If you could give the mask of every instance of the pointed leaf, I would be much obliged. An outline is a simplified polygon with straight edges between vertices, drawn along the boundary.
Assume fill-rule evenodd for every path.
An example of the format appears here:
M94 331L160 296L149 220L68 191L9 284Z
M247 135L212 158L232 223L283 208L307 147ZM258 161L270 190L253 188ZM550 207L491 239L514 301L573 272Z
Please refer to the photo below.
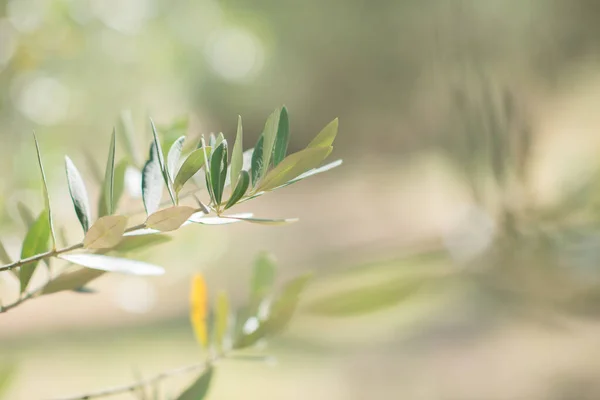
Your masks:
M177 175L177 172L185 138L185 136L181 136L174 142L169 151L167 158L167 170L172 183Z
M229 317L229 302L227 294L224 292L219 292L216 303L216 323L215 327L216 333L215 338L217 345L219 349L223 349L223 342L225 337L227 333Z
M173 187L176 194L178 194L181 190L187 181L199 171L204 165L206 160L204 156L205 152L203 148L198 148L191 153L186 159L177 173L175 178ZM209 158L212 150L209 146L206 150L207 155Z
M123 216L106 216L98 219L90 228L86 235L85 235L83 243L85 248L90 249L105 249L114 247L119 244L126 228L127 221L127 217Z
M197 211L196 209L186 206L174 206L157 212L149 216L145 223L148 228L155 229L163 232L177 230L183 223L187 221L189 217Z
M157 158L163 178L172 202L175 206L175 198L171 182L170 180L165 162L161 144L158 135L154 122L150 120L154 141L157 151Z
M230 165L230 183L233 188L236 188L238 178L243 166L243 134L242 121L241 116L238 116L237 132L232 154Z
M162 196L163 186L164 185L162 174L158 160L158 151L155 143L152 143L150 150L148 162L146 162L142 172L142 193L143 201L147 215L150 215L157 211L160 205Z
M306 148L327 147L332 146L338 131L338 126L339 122L337 117L327 125L309 144Z
M201 400L205 399L209 389L213 374L213 366L208 366L207 370L202 373L191 386L182 393L176 400Z
M47 183L42 161L40 148L35 133L33 133L36 150L37 156L42 178L43 186L43 191L45 204L45 208L48 212L47 216L51 239L52 239L52 248L56 248L56 241L53 222L52 214L50 205L50 201Z
M238 218L245 218L252 217L252 213L244 213L231 215L227 216L217 217L204 217L202 213L196 213L190 217L188 221L195 223L207 225L223 225L230 224L238 222L242 222L243 220Z
M211 132L209 136L209 146L212 148L216 148L217 143L217 139L215 134Z
M46 285L41 293L44 295L56 293L61 291L74 290L84 286L107 272L104 271L96 270L87 268L82 268L75 271L63 273Z
M241 171L239 181L225 207L226 210L231 207L237 203L245 194L249 186L250 182L250 174L246 171Z
M75 264L94 269L110 272L115 272L133 275L147 276L164 274L164 268L144 262L140 261L95 254L64 254L58 257Z
M109 150L104 179L99 202L98 213L99 217L112 214L114 210L113 208L114 194L114 178L115 156L115 130L113 130L109 147Z
M211 156L210 170L212 189L215 202L217 205L221 203L227 171L227 141L223 140L216 148Z
M251 168L252 186L255 188L259 181L262 176L263 148L264 138L262 134L261 134L253 151L251 163Z
M89 200L85 185L80 173L72 161L68 156L65 156L65 162L68 186L70 194L76 213L84 232L88 231L91 222L91 218Z
M224 136L222 132L220 132L217 136L213 147L215 148L221 143L225 140Z
M208 296L206 283L202 275L198 274L193 277L190 295L190 319L198 342L205 348L207 348L208 344L207 319L208 315Z
M242 153L242 167L241 169L249 172L250 174L251 166L251 162L253 154L253 148L247 150ZM231 163L228 168L228 171L227 176L225 182L225 187L231 186ZM236 186L232 186L233 188Z
M267 119L263 133L264 142L263 143L262 165L261 168L261 176L265 176L270 165L273 151L278 129L279 124L280 110L276 109Z
M48 210L44 210L38 217L29 229L23 243L21 253L21 259L25 259L44 252L48 251L48 242L50 238L50 230L48 214ZM37 266L38 262L34 262L23 265L20 269L20 288L22 294L24 292Z
M256 259L254 265L251 283L251 299L250 303L256 307L257 307L262 300L272 291L275 280L276 272L276 266L274 258L268 252L262 252Z
M292 184L312 176L328 171L342 165L343 161L340 159L317 168L314 168L302 174L282 185L276 188L281 188Z
M261 218L245 217L227 216L223 215L222 218L227 218L239 220L257 224L266 225L270 225L274 226L285 225L297 222L300 219L296 218L276 219L265 219Z
M20 216L24 223L27 228L30 228L33 223L34 223L35 219L31 211L25 204L20 201L17 204L17 209L20 215Z
M285 158L287 151L290 136L289 119L287 109L285 105L281 110L275 143L274 147L273 156L273 165L276 166Z
M137 151L137 146L135 138L135 130L132 115L129 110L124 110L120 113L119 124L119 132L121 133L120 137L122 138L124 146L126 150L130 160L131 164L139 168L140 162L139 157Z
M212 203L214 204L216 203L212 187L211 173L210 168L210 164L212 157L212 150L209 158L208 150L205 141L204 137L202 137L201 140L202 149L204 153L204 157L206 161L206 167L204 168L205 176L206 187L209 193ZM214 150L216 148L211 146L210 148Z
M305 172L319 165L332 151L332 147L317 147L303 150L290 155L285 159L266 176L264 178L256 191L268 191L284 184Z

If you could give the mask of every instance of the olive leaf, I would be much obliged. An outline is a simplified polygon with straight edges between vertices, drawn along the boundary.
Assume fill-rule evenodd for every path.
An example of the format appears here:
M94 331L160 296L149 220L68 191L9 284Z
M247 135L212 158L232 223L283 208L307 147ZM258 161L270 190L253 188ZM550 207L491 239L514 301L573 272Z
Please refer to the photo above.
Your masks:
M97 270L86 268L82 268L75 271L62 274L50 282L43 288L42 294L46 295L69 290L74 290L80 288L106 273L106 271Z
M263 135L263 145L262 160L260 176L264 176L269 168L277 134L279 123L280 114L281 110L276 109L268 118L265 124Z
M175 140L175 141L172 145L168 153L167 160L167 170L169 178L173 182L177 174L178 166L181 155L183 149L183 145L185 140L185 136L182 136Z
M37 157L39 165L42 178L44 199L45 204L45 208L48 212L47 215L50 234L52 241L52 248L56 248L56 239L54 229L52 214L50 205L50 201L46 177L42 161L40 148L37 139L35 132L33 134L36 150Z
M327 125L322 130L309 144L306 148L327 147L332 146L338 131L339 120L336 118Z
M239 220L257 224L266 225L274 225L272 226L281 225L285 225L297 222L300 219L296 218L272 219L257 218L249 217L239 217L231 215L227 216L223 215L222 218Z
M112 214L114 210L114 179L115 157L115 131L114 128L112 133L105 173L104 180L102 187L98 209L98 216L101 217Z
M231 160L230 165L230 183L233 188L236 188L238 178L243 167L243 134L242 121L241 116L238 116L238 121L236 138L232 152Z
M203 400L206 396L208 392L214 371L213 366L208 366L208 368L193 382L191 386L186 389L176 400Z
M227 173L227 141L223 140L215 149L212 154L210 160L210 171L212 190L214 197L214 201L217 205L221 203L222 196L225 184L225 181Z
M237 203L245 194L249 186L250 182L250 174L246 171L241 171L239 179L235 188L232 194L225 207L226 210L231 207Z
M90 249L104 249L111 248L117 245L121 240L125 231L127 222L127 217L123 216L105 216L100 218L93 224L85 235L83 243L85 248Z
M244 221L240 218L248 218L252 217L253 213L243 213L231 215L225 215L218 217L204 217L202 213L197 213L193 215L187 220L190 222L207 225L223 225L235 223Z
M68 186L70 194L75 210L77 216L84 231L84 233L88 231L91 222L91 218L89 200L86 188L83 180L79 171L69 157L65 155L65 164Z
M205 148L199 148L190 153L179 169L175 178L173 186L176 195L179 193L187 181L193 176L204 166L206 161L205 154L209 157L212 149L209 147Z
M172 186L171 181L168 174L167 167L165 163L164 156L162 148L154 122L150 118L150 122L153 135L154 143L156 147L157 153L157 160L166 186L173 205L175 205L176 201Z
M152 143L150 148L149 157L142 171L142 196L144 205L147 215L150 215L157 211L161 202L163 187L164 184L158 158L158 150L156 144Z
M146 227L164 232L176 230L184 224L192 214L196 213L196 209L186 206L175 206L156 212L148 217L145 223Z
M65 254L58 256L61 258L69 262L89 268L110 272L115 272L133 275L148 276L164 274L164 268L144 262L133 260L96 254L81 254Z
M21 259L25 259L44 252L48 250L48 242L51 236L49 223L48 210L43 210L28 230L22 246L21 255ZM21 266L19 275L20 283L20 290L22 294L25 290L38 264L38 260Z
M279 120L276 138L273 153L273 166L276 166L285 158L287 151L290 135L289 120L287 109L284 105L281 110Z
M251 170L252 186L255 188L259 181L262 176L262 165L264 136L261 134L254 149L252 154L251 165Z

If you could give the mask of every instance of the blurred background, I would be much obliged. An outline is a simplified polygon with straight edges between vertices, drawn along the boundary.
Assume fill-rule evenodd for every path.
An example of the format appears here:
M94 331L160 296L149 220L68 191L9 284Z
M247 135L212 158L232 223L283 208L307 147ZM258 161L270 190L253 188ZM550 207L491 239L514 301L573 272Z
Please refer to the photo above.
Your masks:
M104 165L111 132L122 110L131 110L141 162L150 142L147 116L165 126L186 117L191 137L218 131L233 141L238 114L244 118L245 148L252 148L270 111L284 103L290 111L292 151L301 149L329 120L340 117L340 129L332 158L344 158L344 166L239 207L260 217L300 217L298 224L282 227L247 225L187 228L175 234L175 240L135 256L167 267L167 275L154 279L107 274L91 284L96 294L61 293L28 302L0 317L0 363L17 366L5 398L25 400L58 397L115 385L202 359L188 321L189 276L202 271L213 294L224 288L238 305L246 299L253 258L260 251L272 252L278 261L281 281L307 269L317 274L289 331L264 350L276 358L276 363L223 362L209 398L290 399L532 399L575 400L600 398L598 335L600 331L600 168L600 71L600 3L594 0L395 0L371 2L356 0L285 2L269 0L0 0L0 234L10 255L17 258L26 228L19 214L19 200L36 214L44 207L31 131L35 129L42 149L55 219L64 227L69 243L79 240L80 232L67 190L63 161L67 153L84 173L93 198L99 193L93 177ZM132 190L121 205L121 212L140 211L139 193ZM15 281L0 273L2 298L14 297ZM164 382L165 393L174 393L191 378L185 376ZM126 155L120 142L116 158Z

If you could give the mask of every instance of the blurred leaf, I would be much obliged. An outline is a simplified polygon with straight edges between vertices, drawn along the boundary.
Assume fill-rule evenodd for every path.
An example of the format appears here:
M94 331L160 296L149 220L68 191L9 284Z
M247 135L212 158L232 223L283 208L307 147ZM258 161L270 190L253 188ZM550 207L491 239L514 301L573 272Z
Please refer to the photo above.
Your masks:
M278 126L276 139L275 142L273 154L273 165L276 166L285 158L287 151L290 136L289 119L287 109L285 106L281 110Z
M140 261L95 254L81 254L64 254L59 257L72 263L94 269L110 272L115 272L127 274L145 276L156 275L160 275L164 274L164 269L158 266Z
M210 171L212 188L215 204L218 205L221 203L227 171L227 141L223 140L216 148L211 156Z
M323 316L334 317L353 316L376 312L396 305L405 300L417 291L424 282L423 277L402 277L394 279L388 279L379 283L371 284L349 289L336 293L329 294L323 298L315 300L307 306L308 311L314 314Z
M216 303L216 335L215 339L218 347L221 351L223 348L223 342L225 337L227 333L229 317L229 302L227 294L224 292L219 292Z
M285 187L302 180L315 175L325 172L342 165L342 160L337 160L327 164L323 166L318 168L314 168L302 174L282 185L278 186L273 189L277 189Z
M21 259L25 259L44 252L48 251L48 242L50 238L50 228L49 223L48 210L44 210L40 214L27 233L22 246L21 255ZM20 290L22 294L24 292L37 266L38 262L37 261L21 266L19 275L20 279Z
M204 348L208 348L207 316L208 316L208 296L206 283L202 275L198 274L193 277L190 298L190 318L197 340Z
M217 143L217 139L214 133L211 132L209 136L209 146L212 148L216 148Z
M237 203L245 194L249 186L250 182L250 174L246 171L241 171L239 180L232 194L225 207L226 210L231 207Z
M167 168L164 160L164 156L162 148L154 122L150 120L156 150L158 163L166 186L173 204L174 206L176 202L170 179L169 178Z
M74 290L80 288L107 272L104 271L86 268L82 268L75 271L61 274L45 286L42 293L44 295L56 293L61 291Z
M0 398L4 398L11 383L14 377L16 372L16 368L12 365L4 365L0 367Z
M135 130L132 115L129 110L124 110L120 113L119 124L119 130L122 134L119 136L123 139L123 143L129 157L131 164L139 168L140 162L139 157L137 151L137 146L135 138Z
M114 210L114 178L115 156L115 130L113 130L109 147L109 152L105 172L104 180L101 191L98 208L98 217L101 217L112 214Z
M72 290L72 292L73 292L81 294L92 294L97 293L97 291L93 289L86 287L79 287Z
M262 176L263 146L264 140L264 136L261 134L253 151L251 163L251 168L252 186L255 187L259 181Z
M5 247L1 241L0 242L0 261L5 264L10 264L13 262L6 250Z
M205 398L208 392L212 378L213 374L213 366L208 366L207 370L202 373L193 384L180 395L176 400L201 400Z
M176 178L178 166L182 151L184 142L185 140L185 136L181 136L174 142L169 151L167 158L167 171L170 179L174 182L175 176Z
M142 193L143 201L147 215L150 215L157 211L160 206L163 188L163 181L162 174L158 160L158 150L155 143L153 143L150 148L149 158L144 167L142 173Z
M193 151L186 159L179 170L174 180L174 190L177 195L181 190L187 181L199 171L204 165L206 160L205 157L205 151L202 147ZM206 150L207 155L209 158L212 150L209 146Z
M65 156L65 162L68 186L71 197L76 213L84 232L88 231L91 222L91 218L89 200L86 188L83 180L78 170L72 161L68 156Z
M194 208L186 206L174 206L157 212L149 216L145 223L147 227L158 230L163 232L177 230L183 223L187 221L190 216L196 212Z
M328 147L332 146L338 131L338 126L339 122L337 118L332 121L311 141L307 147L308 148Z
M50 204L49 192L48 191L47 182L44 170L41 156L41 152L39 146L35 133L33 133L37 156L43 183L43 191L45 204L45 208L47 211L47 215L50 235L52 240L52 248L56 248L56 242L54 230L53 221Z
M105 216L100 218L93 224L85 235L83 243L85 248L90 249L104 249L111 248L117 245L121 240L125 231L127 222L127 217L123 216Z
M140 250L144 248L156 246L160 244L166 243L172 240L171 236L159 234L153 234L151 235L124 235L120 243L109 251L118 252L116 253L123 254Z
M279 295L272 304L269 316L266 320L261 322L256 330L248 334L243 334L237 341L234 347L239 349L251 346L264 337L278 333L283 330L290 320L294 313L298 303L300 294L305 288L312 275L313 274L304 274L287 283Z
M244 221L239 218L248 218L252 216L252 213L243 213L230 215L228 216L224 215L220 217L205 217L199 213L192 215L189 219L190 222L207 225L223 225L235 223Z
M266 252L263 252L259 254L254 263L253 273L251 283L251 305L256 309L262 300L272 291L275 280L276 272L276 266L275 261L272 255Z
M215 148L225 140L224 136L222 132L220 132L217 136L214 142L214 144L213 148Z
M285 225L297 222L300 219L296 218L276 219L268 219L248 217L240 217L233 215L226 216L224 214L221 218L229 218L257 224L266 225L278 226L279 225Z
M235 188L237 184L238 178L243 167L243 134L242 121L241 116L238 116L237 132L232 154L230 165L230 183L233 188Z
M125 160L121 160L115 167L114 175L113 196L113 211L117 211L119 202L123 194L125 187L125 176L128 166L128 162Z
M281 111L279 109L275 109L275 110L267 119L263 133L263 147L262 160L261 171L260 175L265 176L271 163L271 159L278 130L279 123L279 119Z
M320 164L332 151L332 147L317 147L303 150L290 155L286 158L266 176L264 178L256 191L267 191L273 189L286 183Z
M25 204L20 201L17 204L17 208L21 218L27 228L30 228L33 223L34 223L35 219L31 211Z

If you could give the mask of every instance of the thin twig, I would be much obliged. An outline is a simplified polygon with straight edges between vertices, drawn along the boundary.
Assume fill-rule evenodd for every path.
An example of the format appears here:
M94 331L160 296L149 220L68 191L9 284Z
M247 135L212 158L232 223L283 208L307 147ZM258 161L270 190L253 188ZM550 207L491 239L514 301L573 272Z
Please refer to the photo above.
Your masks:
M118 394L132 392L139 388L147 387L152 384L173 376L200 370L205 370L214 363L226 356L223 354L215 355L215 356L204 362L161 372L149 378L143 379L129 384L118 386L84 394L68 397L53 399L56 400L86 400L95 398L112 396Z

